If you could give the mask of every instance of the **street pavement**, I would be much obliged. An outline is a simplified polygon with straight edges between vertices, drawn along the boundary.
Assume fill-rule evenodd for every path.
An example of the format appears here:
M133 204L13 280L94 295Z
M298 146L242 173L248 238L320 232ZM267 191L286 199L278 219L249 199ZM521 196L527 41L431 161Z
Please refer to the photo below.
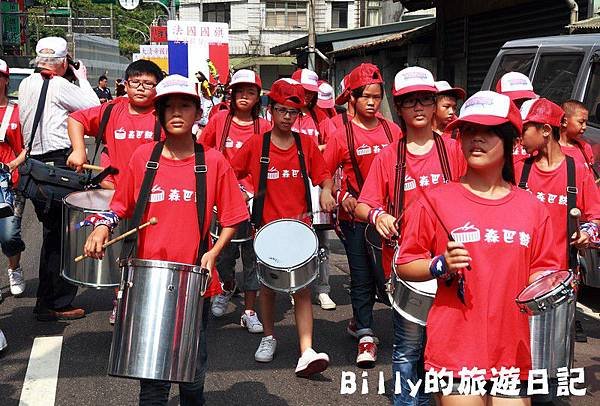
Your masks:
M347 264L340 242L335 238L332 242L331 273L332 298L339 305L335 311L325 311L314 305L314 347L329 354L331 361L330 369L310 380L296 378L293 371L297 361L298 353L292 306L287 295L279 295L277 300L276 321L277 352L273 363L259 364L254 361L254 353L260 341L260 335L252 335L238 325L243 306L241 297L234 297L226 315L218 319L211 318L208 331L209 371L206 379L205 394L208 405L390 405L393 388L391 369L391 350L393 333L390 309L378 304L375 311L375 330L380 339L378 362L374 369L365 372L369 394L363 394L363 371L355 367L356 341L344 332L352 313L347 288L349 282ZM21 399L34 399L33 403L23 400L22 405L53 404L47 393L28 393L29 386L23 391L25 376L35 372L28 369L34 338L46 336L63 336L54 405L136 405L139 388L137 381L106 376L112 329L108 322L113 296L112 290L80 289L74 304L84 307L88 313L84 319L68 322L37 322L32 315L37 284L37 268L41 237L41 226L37 223L32 207L28 203L23 224L23 234L27 247L22 260L28 285L24 298L10 297L6 272L0 272L0 287L5 300L0 306L0 327L7 337L10 346L0 354L0 406L19 405ZM582 315L584 326L589 335L588 343L576 344L576 366L585 367L587 394L582 397L563 398L555 405L600 405L600 322L597 315L600 310L600 289L585 289L581 300L589 308L588 315ZM351 395L340 394L342 371L356 373L357 391ZM169 405L178 405L178 390L175 384L171 392ZM378 394L379 373L384 375L386 394ZM0 269L6 269L6 258L1 258Z

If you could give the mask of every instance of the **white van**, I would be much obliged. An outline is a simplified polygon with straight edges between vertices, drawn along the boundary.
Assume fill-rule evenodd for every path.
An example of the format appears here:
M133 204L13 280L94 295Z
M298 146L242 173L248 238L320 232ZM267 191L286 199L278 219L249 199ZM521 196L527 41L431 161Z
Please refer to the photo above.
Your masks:
M14 100L18 100L18 89L20 84L22 80L31 75L35 70L31 68L14 68L10 67L9 70L10 74L8 95L9 99Z

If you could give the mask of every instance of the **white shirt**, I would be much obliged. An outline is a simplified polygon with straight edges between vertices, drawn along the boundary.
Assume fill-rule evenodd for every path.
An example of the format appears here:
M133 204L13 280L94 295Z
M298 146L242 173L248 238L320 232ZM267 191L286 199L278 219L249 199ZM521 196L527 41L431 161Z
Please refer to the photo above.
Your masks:
M99 101L88 80L79 80L80 87L73 84L61 77L56 76L50 80L43 112L36 133L32 147L31 155L39 155L62 149L70 148L71 144L67 132L67 119L69 114L75 111L100 105ZM21 82L19 88L19 97L20 117L23 133L24 145L28 147L35 114L43 83L43 79L40 73L34 73Z

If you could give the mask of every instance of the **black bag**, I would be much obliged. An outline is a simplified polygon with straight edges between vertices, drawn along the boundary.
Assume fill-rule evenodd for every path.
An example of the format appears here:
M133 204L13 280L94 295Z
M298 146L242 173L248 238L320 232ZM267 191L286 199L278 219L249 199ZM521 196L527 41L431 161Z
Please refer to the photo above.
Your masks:
M33 159L29 156L33 142L41 117L45 102L50 79L45 76L33 123L30 140L27 152L27 157L23 165L19 166L19 181L17 186L17 190L34 203L45 205L45 212L49 211L51 207L61 207L63 198L71 192L84 190L90 179L91 175L88 173L78 173L72 170L53 165L48 164L40 160Z

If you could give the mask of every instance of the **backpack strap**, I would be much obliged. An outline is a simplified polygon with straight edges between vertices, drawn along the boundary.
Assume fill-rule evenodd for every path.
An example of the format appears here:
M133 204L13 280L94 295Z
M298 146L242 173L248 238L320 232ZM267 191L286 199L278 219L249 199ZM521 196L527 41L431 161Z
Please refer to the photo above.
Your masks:
M9 101L6 107L5 111L4 116L0 125L0 142L4 142L5 140L6 135L14 109L15 105L12 101Z
M31 131L29 143L27 149L26 156L29 157L31 152L33 143L41 118L44 108L48 89L50 80L50 77L43 75L42 74L43 82L37 106Z

